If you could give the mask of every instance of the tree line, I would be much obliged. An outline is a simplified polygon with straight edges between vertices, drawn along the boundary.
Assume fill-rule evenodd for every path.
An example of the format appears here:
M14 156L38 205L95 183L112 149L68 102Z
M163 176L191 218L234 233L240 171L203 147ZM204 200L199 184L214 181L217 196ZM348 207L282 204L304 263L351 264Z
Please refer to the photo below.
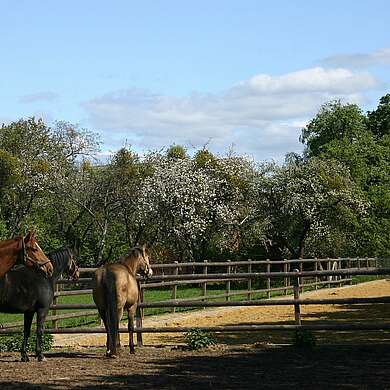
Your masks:
M162 151L153 151L140 155L128 147L121 148L103 164L93 159L100 147L98 135L67 122L56 122L52 127L35 118L24 119L2 126L0 130L0 240L24 233L29 228L34 227L45 250L57 248L65 244L79 246L81 264L94 265L117 259L131 247L143 243L152 249L154 262L163 262L252 257L279 258L351 256L390 256L390 94L381 97L377 109L366 113L356 104L342 104L339 100L326 103L302 131L300 139L304 146L303 154L288 153L283 164L272 162L260 163L231 152L222 156L211 153L205 146L190 155L183 146L174 145Z

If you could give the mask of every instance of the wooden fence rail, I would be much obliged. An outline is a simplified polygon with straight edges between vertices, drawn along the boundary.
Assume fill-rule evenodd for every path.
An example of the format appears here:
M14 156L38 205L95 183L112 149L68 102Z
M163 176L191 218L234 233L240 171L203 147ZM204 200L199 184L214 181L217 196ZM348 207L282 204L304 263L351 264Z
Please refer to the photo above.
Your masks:
M307 330L319 331L330 330L340 331L367 330L390 330L390 323L387 322L383 323L361 323L339 324L310 324L294 325L290 324L284 325L248 325L226 326L204 327L182 327L138 328L133 329L135 333L182 333L191 331L195 329L205 331L222 333L243 332L256 332L269 330L276 331ZM105 329L101 327L95 328L72 328L50 329L45 329L45 332L53 334L94 334L105 333ZM20 333L20 330L14 329L0 329L0 334L9 334ZM120 333L128 333L128 327L122 327L118 329Z
M159 270L163 272L147 280L140 278L142 291L149 288L171 288L171 299L157 302L141 302L140 309L163 307L170 308L174 311L178 307L247 306L293 305L295 309L296 325L300 325L300 305L321 304L383 304L390 303L390 297L357 298L343 299L310 300L298 298L304 287L330 286L336 284L340 285L352 282L351 275L390 275L390 268L381 268L377 266L381 259L375 258L338 258L336 259L300 259L275 261L265 260L255 260L216 262L208 261L192 263L157 264L152 266L154 270ZM62 296L91 294L92 290L89 288L80 290L60 290L55 292L55 300L52 305L53 315L49 317L56 334L63 330L65 334L69 329L57 329L59 320L83 316L97 315L97 311L57 314L57 310L77 310L96 309L94 304L58 304L58 298ZM202 295L197 297L177 299L177 286L192 284L199 285L202 291ZM254 293L266 293L269 299L273 291L283 291L285 295L290 291L294 291L295 299L252 300ZM225 293L219 294L208 294L207 285L212 283L225 283ZM252 280L265 279L267 288L259 289L253 289ZM246 290L231 290L232 282L247 282ZM91 282L92 277L84 277L77 280L77 285L84 285ZM230 301L230 297L236 295L246 296L248 300L236 301ZM224 273L209 273L210 269L221 267L228 272ZM275 277L282 281L282 286L272 287L271 282ZM96 268L80 268L81 273L88 274L93 272ZM137 326L137 333L147 332L142 327L142 317ZM61 279L58 284L60 286L75 282ZM89 332L88 328L77 328L79 333ZM182 274L178 273L183 269L188 271L189 266L192 273ZM207 299L217 299L225 297L225 301L207 301ZM261 266L266 272L253 272ZM314 271L304 269L309 263ZM247 272L242 272L236 267L242 267ZM292 264L296 267L295 271L290 271ZM203 273L195 273L195 269L200 269ZM21 326L15 323L4 326ZM168 275L164 274L164 270L170 270ZM0 329L3 334L8 329ZM170 330L160 330L164 332Z
M278 299L234 301L216 301L200 302L196 300L189 300L185 301L181 300L172 300L152 302L146 302L139 304L139 307L146 308L173 307L226 307L249 306L269 306L302 305L322 305L330 304L334 305L359 304L386 304L390 303L390 297L366 297L362 298L343 298L321 299L303 299L299 298L291 299ZM58 310L62 309L92 309L97 307L93 304L58 304L51 307Z

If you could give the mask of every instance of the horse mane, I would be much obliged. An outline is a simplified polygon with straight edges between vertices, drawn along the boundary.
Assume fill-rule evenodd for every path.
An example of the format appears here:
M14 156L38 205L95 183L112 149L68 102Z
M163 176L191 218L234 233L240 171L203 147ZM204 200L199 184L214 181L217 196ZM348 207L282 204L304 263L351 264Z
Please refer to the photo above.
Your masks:
M138 246L131 248L128 253L120 257L119 262L122 263L126 261L126 259L131 258L131 259L136 258L143 256L144 252L147 253L147 250L145 248Z
M56 268L60 265L62 265L65 261L67 262L68 261L68 257L72 255L73 253L72 249L68 247L64 247L57 250L51 252L46 256L52 261L54 268Z

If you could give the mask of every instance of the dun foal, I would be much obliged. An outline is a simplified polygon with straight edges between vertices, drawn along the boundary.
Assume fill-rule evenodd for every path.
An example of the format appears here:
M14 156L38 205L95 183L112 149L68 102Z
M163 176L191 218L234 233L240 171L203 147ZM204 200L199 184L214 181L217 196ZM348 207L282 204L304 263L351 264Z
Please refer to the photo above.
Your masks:
M129 344L130 353L134 353L134 343L133 339L134 323L134 319L139 299L139 289L136 274L140 272L147 277L151 277L153 273L149 263L149 256L145 246L133 248L116 263L107 264L97 269L93 279L93 298L104 324L107 335L107 349L106 356L115 358L117 354L117 347L119 344L119 324L123 314L123 310L126 309L128 313L128 322Z

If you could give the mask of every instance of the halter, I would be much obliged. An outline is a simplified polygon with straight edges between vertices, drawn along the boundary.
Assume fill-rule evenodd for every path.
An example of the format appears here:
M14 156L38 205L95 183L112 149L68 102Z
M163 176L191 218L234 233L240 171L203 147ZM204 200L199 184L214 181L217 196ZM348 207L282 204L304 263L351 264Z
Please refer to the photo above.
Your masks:
M32 259L29 255L24 241L24 237L22 237L22 252L23 256L22 261L23 259L23 264L26 265L28 261L37 269L41 271L43 271L43 267L52 261L49 260L43 263L39 263Z
M73 257L73 254L70 254L70 261L69 268L72 269L73 267L73 271L71 275L69 275L69 278L73 279L73 280L77 278L76 274L77 275L79 271L79 268L76 263Z
M146 260L144 254L144 249L136 248L141 251L141 254L144 262L145 268L146 269L142 270L144 275L142 276L148 277L150 268L151 268L149 263Z

